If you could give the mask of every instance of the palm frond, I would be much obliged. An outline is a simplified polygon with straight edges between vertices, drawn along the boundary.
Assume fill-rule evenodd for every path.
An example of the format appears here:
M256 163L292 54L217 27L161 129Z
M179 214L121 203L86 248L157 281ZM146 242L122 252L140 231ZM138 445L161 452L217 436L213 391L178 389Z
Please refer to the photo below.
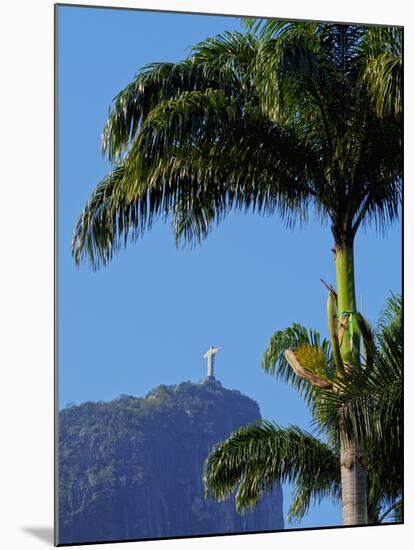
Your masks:
M181 63L154 63L143 67L133 80L114 98L109 113L108 119L102 133L101 150L107 154L109 159L113 161L119 161L121 156L126 153L131 142L136 135L143 121L154 106L164 99L177 97L182 91L194 88L194 74L191 62L187 60Z
M85 208L75 232L76 254L80 260L85 243L90 242L97 236L100 244L107 243L107 251L101 246L87 248L91 262L101 261L105 263L111 259L114 252L130 238L136 239L159 217L172 219L174 232L178 242L197 242L205 238L212 226L220 222L230 210L256 211L265 214L277 213L288 225L294 223L298 210L305 221L313 180L318 177L317 161L309 150L297 140L294 134L260 119L249 105L240 107L233 98L227 98L222 91L209 88L203 91L183 92L179 98L162 101L148 115L132 145L128 157L117 167L117 201L101 203L101 209L112 207L106 214L106 221L113 220L105 225L101 223L102 213L96 218L99 231L95 231L92 213L96 212L94 205L101 195L101 185ZM108 230L104 238L102 231Z
M116 236L125 227L125 221L129 220L126 225L127 227L131 225L131 219L136 219L135 212L124 202L121 185L124 175L124 166L118 166L108 175L103 178L94 191L84 208L77 221L72 238L72 254L78 266L83 259L89 259L92 268L98 268L101 260L105 264L111 259L118 242Z
M383 334L391 334L393 338L402 340L403 320L403 300L400 294L391 293L382 310L377 325L378 327L377 332L378 338L381 338Z
M339 503L341 498L341 493L339 479L333 481L332 477L318 477L309 484L309 480L300 481L295 484L295 489L291 505L290 505L287 518L290 524L300 521L306 515L311 505L319 505L323 499L329 499L335 503Z
M399 498L390 504L386 507L385 511L382 511L382 514L379 519L379 523L387 522L398 523L403 521L403 499Z
M264 353L262 361L262 368L268 373L287 383L289 383L299 391L310 404L317 394L320 391L302 378L298 377L288 363L284 354L285 349L295 350L305 346L309 346L321 354L325 360L326 369L325 376L332 379L335 371L335 367L331 351L330 343L325 339L321 339L320 335L317 331L309 330L299 324L296 323L289 327L283 330L277 331L272 335L268 346Z
M401 114L402 110L403 70L402 47L402 29L397 27L373 27L368 30L361 45L365 57L369 58L364 68L363 79L370 93L372 106L377 115L381 117Z
M291 35L295 33L301 32L305 29L315 31L316 26L314 22L296 21L290 21L274 19L266 19L260 18L244 17L242 19L242 23L245 29L250 33L258 37L261 41L265 41L282 37L285 33Z
M236 431L225 441L215 446L205 463L203 477L206 494L211 493L217 500L224 500L230 493L235 492L237 511L248 510L258 502L265 493L270 493L275 482L286 482L297 483L302 487L307 486L309 490L298 495L294 506L290 512L291 517L301 518L308 507L311 499L333 494L340 495L340 477L338 456L328 446L296 426L281 428L270 422L262 420Z
M118 162L127 153L131 144L138 134L142 124L154 107L166 100L179 98L181 93L214 88L222 90L227 97L231 96L235 97L244 96L248 91L248 81L252 79L249 60L254 59L257 47L257 41L253 36L234 32L220 35L202 42L193 48L190 57L178 63L156 63L148 64L140 70L130 84L123 89L113 100L106 125L102 134L102 149L111 161Z

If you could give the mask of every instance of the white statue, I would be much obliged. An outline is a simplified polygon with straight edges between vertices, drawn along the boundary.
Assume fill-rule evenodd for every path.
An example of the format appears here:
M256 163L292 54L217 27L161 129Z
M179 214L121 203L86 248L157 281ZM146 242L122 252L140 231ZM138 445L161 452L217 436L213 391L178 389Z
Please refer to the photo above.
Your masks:
M207 359L207 377L210 378L210 377L214 378L214 358L215 354L219 352L221 349L220 347L216 347L210 346L206 353L203 356L203 358Z

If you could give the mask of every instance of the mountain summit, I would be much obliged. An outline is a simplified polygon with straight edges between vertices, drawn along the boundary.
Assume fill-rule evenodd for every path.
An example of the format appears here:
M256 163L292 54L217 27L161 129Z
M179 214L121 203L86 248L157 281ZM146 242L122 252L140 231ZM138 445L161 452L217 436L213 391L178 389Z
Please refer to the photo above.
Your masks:
M256 402L237 391L223 388L219 381L206 379L202 384L187 382L172 386L160 385L143 397L123 396L110 402L87 403L62 409L59 414L59 544L107 541L263 531L283 529L282 494L280 485L275 485L272 494L264 498L253 511L242 515L236 512L233 497L221 503L205 498L202 482L202 470L205 459L216 443L225 439L235 430L260 418L260 411Z

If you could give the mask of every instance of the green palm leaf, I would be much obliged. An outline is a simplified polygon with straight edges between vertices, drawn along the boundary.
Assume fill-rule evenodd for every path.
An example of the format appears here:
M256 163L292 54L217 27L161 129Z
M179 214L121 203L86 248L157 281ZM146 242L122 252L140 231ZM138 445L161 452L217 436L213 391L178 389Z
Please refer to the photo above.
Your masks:
M381 117L389 116L393 114L400 115L402 111L402 91L403 71L402 48L402 29L390 27L382 28L370 28L366 34L362 47L365 54L368 54L368 62L364 69L363 79L370 92L372 105L376 112Z
M330 343L325 339L321 339L320 335L317 331L309 330L299 324L296 323L286 329L275 332L270 339L269 344L263 355L262 364L262 368L268 373L285 382L289 383L299 391L305 398L310 405L319 393L319 389L314 387L307 381L302 378L298 377L288 363L284 355L286 349L296 349L308 345L321 352L325 359L326 371L326 377L332 378L335 371L334 361L332 356Z
M235 492L237 511L249 510L266 493L270 493L275 482L285 482L298 483L298 490L289 513L290 517L300 519L307 510L312 500L334 495L337 499L340 494L340 476L338 455L326 445L308 433L295 426L281 428L269 421L260 421L236 431L225 441L215 447L205 463L203 478L207 494L211 493L217 500L224 500L230 493Z
M164 219L171 218L177 240L188 242L204 239L214 224L219 223L231 209L256 211L267 214L276 213L289 224L293 223L298 210L302 210L302 219L305 219L308 206L306 198L313 193L311 180L318 177L316 161L311 152L290 133L255 116L253 108L244 107L242 112L234 100L226 98L220 90L208 89L204 91L185 92L177 99L163 101L148 115L132 145L130 154L110 177L113 199L109 202L106 195L98 210L96 205L102 197L101 188L108 186L105 178L79 218L73 241L75 260L80 261L86 240L92 244L86 250L93 266L108 262L116 250L130 238L137 238L160 216ZM107 209L107 224L102 223L102 209ZM98 246L103 242L112 243L111 249ZM299 161L296 166L292 161L292 156ZM96 214L97 226L92 222Z
M256 57L257 41L253 36L234 32L226 33L204 41L193 48L191 57L179 63L152 63L141 69L131 83L114 98L102 136L102 148L110 160L117 160L128 151L128 147L139 132L141 125L151 111L162 101L179 98L182 92L202 90L214 88L224 91L227 97L245 96L248 86L250 62Z

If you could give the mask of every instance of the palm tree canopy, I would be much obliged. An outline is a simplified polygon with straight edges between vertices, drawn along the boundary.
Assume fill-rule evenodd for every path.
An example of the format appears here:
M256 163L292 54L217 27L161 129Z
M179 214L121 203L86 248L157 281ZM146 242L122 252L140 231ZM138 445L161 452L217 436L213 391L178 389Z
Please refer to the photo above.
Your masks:
M391 50L385 33L375 42L367 28L351 25L275 22L262 28L259 23L247 33L225 33L195 45L189 58L180 63L157 63L144 67L130 84L114 98L102 139L102 149L114 165L113 171L98 185L79 218L73 235L72 250L77 264L86 257L94 268L107 263L122 245L141 236L157 218L171 219L177 242L198 242L232 210L256 211L262 214L277 214L288 224L306 220L310 207L314 207L321 218L331 220L336 240L340 243L351 240L360 224L372 222L383 228L397 217L401 192L401 116L399 107L401 83L398 69L381 69L373 63L382 56L400 55L396 39ZM394 97L390 104L378 99L385 90ZM393 29L388 36L398 37L401 31Z

